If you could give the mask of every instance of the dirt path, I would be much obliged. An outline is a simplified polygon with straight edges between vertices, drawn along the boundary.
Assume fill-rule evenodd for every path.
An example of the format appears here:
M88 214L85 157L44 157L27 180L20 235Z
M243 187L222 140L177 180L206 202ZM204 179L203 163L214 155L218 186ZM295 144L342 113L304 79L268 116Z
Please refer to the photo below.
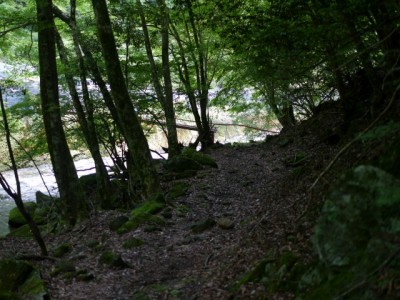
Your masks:
M294 221L304 208L306 201L306 189L314 175L310 170L317 172L319 161L313 159L323 152L327 154L333 150L310 139L295 140L281 137L270 142L237 147L226 146L210 151L219 165L218 169L208 168L199 172L196 177L185 180L190 186L185 196L178 198L168 214L164 213L167 223L163 226L150 227L144 224L134 231L121 235L109 230L109 221L124 212L102 212L94 219L76 228L73 232L55 237L46 237L50 249L65 243L70 243L73 249L66 257L78 270L83 269L94 276L90 281L80 281L75 278L69 279L62 275L50 276L56 262L52 260L35 262L41 269L52 299L225 299L234 297L255 298L265 293L262 286L246 285L233 294L229 288L270 251L281 251L298 247L299 242L294 243L287 237L295 235ZM37 251L32 241L7 239L1 241L0 257ZM113 268L99 263L99 257L107 249L119 254L129 267L125 268ZM219 222L223 219L233 222L233 229L223 229L217 224L199 233L193 233L192 225L208 219ZM122 245L134 236L145 243L139 247L127 250ZM307 164L299 171L291 164L299 154L306 155ZM301 179L295 174L301 171ZM305 233L300 239L306 239ZM283 295L285 299L291 295Z

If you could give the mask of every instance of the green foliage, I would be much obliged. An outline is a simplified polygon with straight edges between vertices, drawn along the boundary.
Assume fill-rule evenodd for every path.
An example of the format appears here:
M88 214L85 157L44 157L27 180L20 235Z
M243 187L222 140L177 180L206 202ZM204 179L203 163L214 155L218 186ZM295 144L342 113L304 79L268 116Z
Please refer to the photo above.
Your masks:
M329 198L326 202L322 211L321 217L315 229L315 235L314 240L321 260L331 266L345 266L351 264L356 263L363 254L370 240L384 234L395 234L400 229L394 226L400 218L400 210L397 208L400 203L400 182L389 174L377 168L369 166L359 166L352 172L343 178L340 185L334 190ZM331 239L327 234L332 235L337 238Z
M48 295L43 282L41 279L39 271L35 269L32 265L24 261L8 260L0 260L0 295L1 299L42 299Z
M383 142L385 139L390 138L399 134L400 130L400 123L392 120L385 124L373 128L367 132L358 137L362 142L377 141Z
M304 279L310 278L310 274L318 272L321 276L315 276L308 294L309 299L316 299L338 297L343 294L348 295L350 299L360 299L374 294L381 269L385 266L390 270L400 263L398 256L394 256L400 249L394 238L400 231L400 182L392 176L378 168L370 166L359 166L347 175L343 177L326 202L322 211L321 216L315 228L314 243L320 258L320 265L304 275ZM371 287L365 290L365 286Z

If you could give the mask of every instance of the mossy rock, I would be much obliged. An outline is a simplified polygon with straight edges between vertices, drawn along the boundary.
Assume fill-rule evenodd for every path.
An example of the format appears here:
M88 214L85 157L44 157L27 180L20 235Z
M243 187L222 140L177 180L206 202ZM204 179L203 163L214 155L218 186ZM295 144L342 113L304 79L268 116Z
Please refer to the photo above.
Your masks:
M9 260L0 260L0 299L47 299L47 292L38 270L28 263L23 261Z
M163 182L164 181L171 181L176 180L187 179L196 176L198 171L196 170L184 170L186 171L176 172L169 172L162 175Z
M153 214L157 213L162 210L165 206L165 202L157 201L153 200L149 200L144 202L138 207L133 210L132 209L131 216L133 218L140 218L142 215Z
M117 229L117 233L120 234L124 234L133 230L134 230L139 227L140 223L138 220L131 219L125 223L119 228Z
M95 278L93 274L88 272L86 269L81 269L76 272L76 278L81 281L87 282L93 280Z
M28 224L26 224L24 225L19 227L15 229L12 229L7 235L7 236L14 237L33 238L31 230Z
M122 259L121 255L111 251L105 251L107 252L103 252L99 259L99 263L107 265L113 267L121 269L123 268L127 268L128 266L128 264Z
M182 156L187 157L191 159L201 165L209 166L214 168L218 168L218 166L214 159L210 156L206 154L199 152L192 148L185 148L182 152Z
M63 256L72 250L72 245L70 243L66 243L61 245L55 249L53 251L53 256L59 258Z
M169 202L170 202L176 199L185 195L189 187L190 186L186 183L182 182L175 184L169 191L166 197L166 201Z
M75 274L76 270L75 265L70 262L66 260L61 260L63 261L58 262L55 266L51 273L52 276L56 276L60 274Z
M26 224L22 226L15 229L13 229L6 235L12 237L32 238L33 238L33 236L30 228L28 224ZM50 232L52 228L49 224L45 225L42 225L38 226L42 236Z
M90 174L84 175L79 178L79 182L83 190L94 189L96 188L97 184L97 177L96 173L94 173Z
M210 218L207 219L202 221L197 222L191 226L191 229L193 233L200 233L206 230L210 229L215 226L216 222L216 221Z
M168 171L170 172L174 172L178 173L185 172L189 170L194 170L196 171L202 169L202 167L200 163L186 156L180 155L174 157L170 159L164 164L164 168Z
M54 203L55 199L55 198L49 196L49 195L42 193L44 192L38 191L37 191L35 195L36 197L36 202L39 207L48 206L52 205Z
M142 246L145 243L141 240L133 237L129 239L123 243L123 248L127 249L131 249Z
M8 222L9 226L16 228L20 227L28 223L22 215L18 207L15 207L9 211L9 218ZM24 202L24 204L25 208L30 215L34 218L34 214L36 207L37 209L37 204L34 202Z
M116 231L120 228L127 222L129 221L129 218L126 216L119 216L117 217L109 223L109 226L110 230L115 231Z

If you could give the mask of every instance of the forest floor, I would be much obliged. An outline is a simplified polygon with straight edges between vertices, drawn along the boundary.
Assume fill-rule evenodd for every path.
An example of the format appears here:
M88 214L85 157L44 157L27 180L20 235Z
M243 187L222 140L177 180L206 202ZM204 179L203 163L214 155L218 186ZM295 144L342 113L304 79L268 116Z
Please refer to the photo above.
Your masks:
M49 235L45 237L48 248L53 249L68 242L73 248L63 259L72 262L77 270L86 270L90 275L87 282L50 273L61 259L32 260L40 269L51 299L292 299L296 296L288 293L268 294L262 285L248 283L235 290L231 288L262 259L272 252L281 253L287 250L304 255L314 256L310 240L315 219L308 214L304 218L300 218L305 210L314 208L307 204L322 195L335 176L322 179L311 197L309 188L344 143L331 134L336 127L337 116L321 115L318 121L308 122L274 137L269 137L266 142L235 145L222 145L208 151L218 164L218 168L205 168L194 177L178 181L188 183L189 187L185 195L176 199L172 205L159 214L167 220L164 225L150 226L144 223L136 230L123 234L119 234L109 229L109 223L118 216L129 214L123 211L102 211L70 232L57 235ZM0 258L40 254L33 240L11 238L0 239ZM126 264L125 268L114 268L100 263L99 258L106 249L119 254ZM216 221L215 226L195 234L192 226L199 222L212 219ZM141 239L144 244L127 250L123 243L133 238ZM168 182L165 188L174 183Z

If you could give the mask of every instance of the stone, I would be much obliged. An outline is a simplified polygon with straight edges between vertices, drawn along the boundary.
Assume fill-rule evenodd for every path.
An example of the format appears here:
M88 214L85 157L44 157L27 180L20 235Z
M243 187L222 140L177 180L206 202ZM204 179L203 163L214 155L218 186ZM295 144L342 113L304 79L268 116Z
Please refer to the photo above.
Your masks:
M218 226L222 229L233 229L234 227L234 221L228 218L224 217L222 218L220 218L217 222Z
M215 220L208 218L208 219L201 221L197 222L191 226L191 229L193 233L200 233L211 228L216 224Z
M145 243L141 240L133 237L124 242L123 247L123 248L128 249L130 249L138 247L144 244Z
M47 291L38 270L28 263L24 261L10 260L0 260L0 299L48 299Z
M16 228L20 227L28 223L22 215L18 207L15 207L9 211L9 218L8 222L9 226ZM35 210L37 208L37 204L34 202L25 202L24 204L25 208L27 211L32 217L33 219Z
M127 222L129 221L129 218L126 216L119 216L117 217L109 223L109 226L110 230L115 231L116 231L120 228Z
M99 259L99 263L103 264L116 268L120 269L127 268L128 266L128 264L122 259L121 255L111 251L105 251L107 252L103 252Z

